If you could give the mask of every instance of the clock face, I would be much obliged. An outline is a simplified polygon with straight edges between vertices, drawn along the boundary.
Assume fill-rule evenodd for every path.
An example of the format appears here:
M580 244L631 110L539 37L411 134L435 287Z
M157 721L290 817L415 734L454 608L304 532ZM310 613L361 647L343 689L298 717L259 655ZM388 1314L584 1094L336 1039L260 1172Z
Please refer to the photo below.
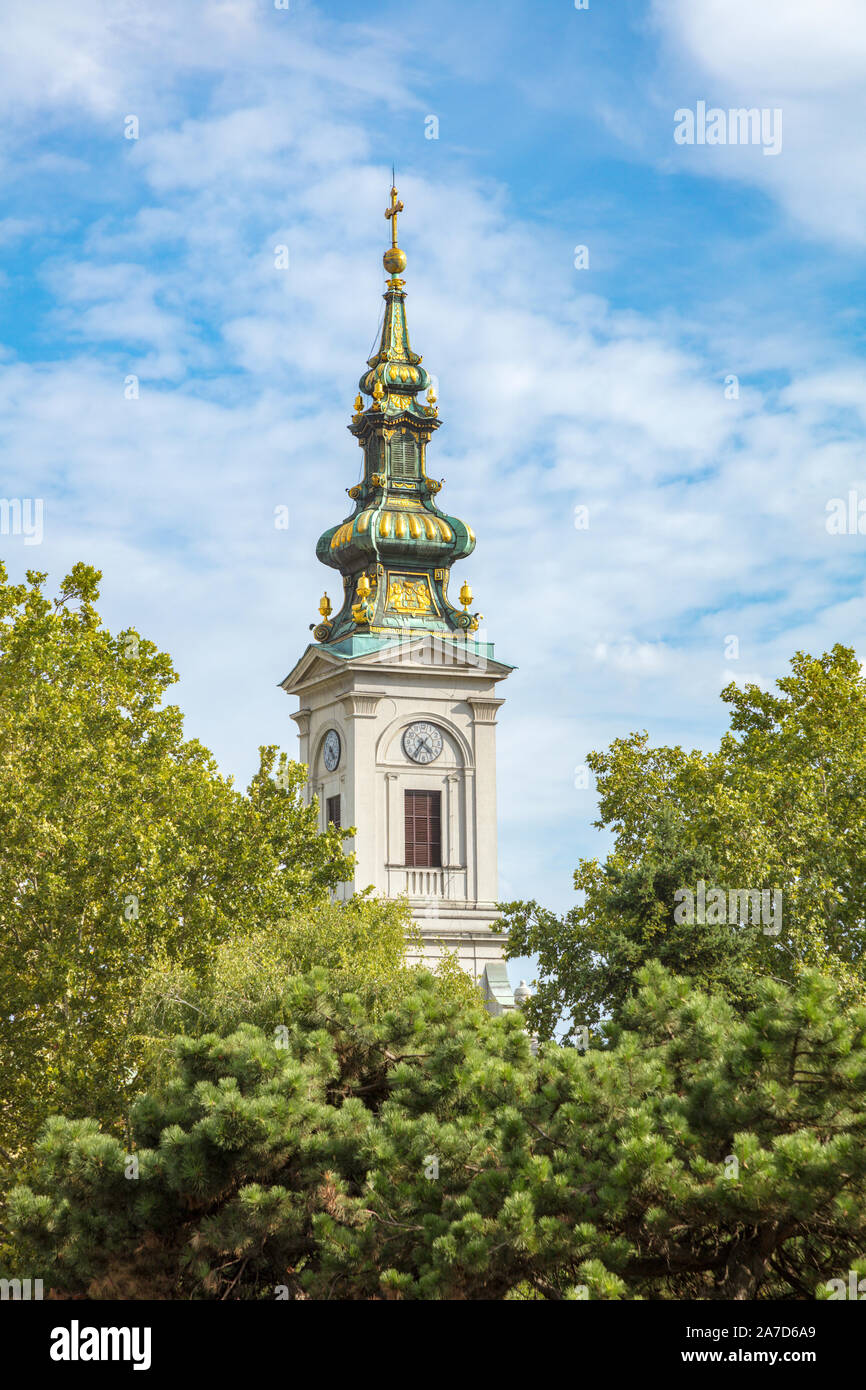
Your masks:
M323 747L323 757L326 769L333 772L339 764L341 753L341 741L337 730L331 729L326 734Z
M407 756L419 764L429 764L440 755L443 745L442 733L435 725L425 722L417 722L410 725L404 732L402 741L404 750Z

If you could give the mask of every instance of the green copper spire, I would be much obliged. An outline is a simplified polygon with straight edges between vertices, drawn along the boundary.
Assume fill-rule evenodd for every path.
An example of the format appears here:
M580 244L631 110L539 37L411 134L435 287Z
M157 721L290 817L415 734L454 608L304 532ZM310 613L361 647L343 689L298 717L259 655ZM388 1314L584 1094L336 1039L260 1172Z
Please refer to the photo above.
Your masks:
M353 513L319 537L317 558L342 574L343 604L332 619L333 608L326 594L319 605L323 621L313 627L315 640L329 645L361 633L391 639L402 630L465 634L477 630L480 614L468 612L473 593L465 583L460 592L461 612L447 600L451 564L471 554L476 540L469 525L440 511L434 501L442 484L426 475L426 446L441 423L429 376L410 346L403 280L399 278L407 259L397 243L397 218L404 208L393 185L385 216L391 227L391 245L382 258L389 276L384 297L386 306L380 344L358 383L368 402L358 395L349 429L364 452L364 479L347 492L354 505ZM417 400L426 391L425 404Z

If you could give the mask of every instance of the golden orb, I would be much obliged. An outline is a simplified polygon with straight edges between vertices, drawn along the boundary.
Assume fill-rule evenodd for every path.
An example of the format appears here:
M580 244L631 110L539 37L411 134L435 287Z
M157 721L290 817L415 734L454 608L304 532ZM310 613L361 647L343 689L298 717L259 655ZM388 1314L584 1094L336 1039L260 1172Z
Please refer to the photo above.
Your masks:
M383 254L383 264L385 269L392 275L398 275L405 269L407 261L405 253L398 246L392 246Z

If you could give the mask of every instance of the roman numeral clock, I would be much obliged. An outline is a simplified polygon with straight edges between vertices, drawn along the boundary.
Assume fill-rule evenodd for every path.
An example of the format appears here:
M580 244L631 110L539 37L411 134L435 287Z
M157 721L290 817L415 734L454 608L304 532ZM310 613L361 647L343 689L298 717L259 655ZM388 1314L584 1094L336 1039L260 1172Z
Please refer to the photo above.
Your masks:
M352 512L320 537L316 556L339 577L343 593L334 605L325 592L309 646L281 686L298 700L300 758L309 768L308 795L317 799L323 829L328 819L356 831L347 847L357 855L354 881L341 887L344 897L369 885L385 897L406 896L423 937L423 955L433 965L444 947L457 951L461 964L482 986L492 1013L514 1006L499 939L490 931L497 914L496 721L502 703L497 687L514 669L494 659L493 646L478 637L479 618L468 583L460 587L459 607L448 598L452 564L471 555L476 541L470 526L436 506L441 483L427 475L426 447L441 423L429 375L410 346L405 307L405 254L397 244L397 216L404 208L392 186L388 217L392 241L382 260L388 274L381 342L361 377L349 429L363 452L362 481L348 489Z

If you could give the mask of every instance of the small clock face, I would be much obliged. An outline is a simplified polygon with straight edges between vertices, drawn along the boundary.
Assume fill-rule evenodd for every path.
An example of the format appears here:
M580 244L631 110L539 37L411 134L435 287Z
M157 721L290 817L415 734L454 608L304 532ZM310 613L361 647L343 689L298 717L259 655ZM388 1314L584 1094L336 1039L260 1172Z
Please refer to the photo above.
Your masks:
M410 725L404 732L402 741L404 750L407 756L419 764L429 764L440 755L443 745L442 733L435 725L424 722L417 722Z
M339 764L341 753L341 741L337 730L331 729L326 734L323 747L323 757L326 769L333 772Z

